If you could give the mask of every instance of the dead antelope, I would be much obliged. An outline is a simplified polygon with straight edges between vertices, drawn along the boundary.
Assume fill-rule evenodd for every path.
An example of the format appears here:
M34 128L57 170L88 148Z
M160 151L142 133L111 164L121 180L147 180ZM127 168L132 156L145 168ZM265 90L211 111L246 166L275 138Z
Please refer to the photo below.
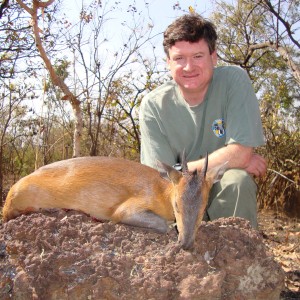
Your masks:
M71 209L81 211L100 220L109 220L135 226L153 229L163 234L168 231L168 222L176 221L179 234L178 239L183 249L189 249L193 247L196 232L202 220L207 204L209 192L213 183L220 179L225 170L224 165L207 171L207 156L205 166L201 172L188 173L187 162L183 158L183 172L180 172L169 166L160 164L164 172L160 173L156 170L139 163L118 158L102 157L82 157L57 162L44 166L18 181L9 191L3 210L3 220L7 221L24 213L53 208Z

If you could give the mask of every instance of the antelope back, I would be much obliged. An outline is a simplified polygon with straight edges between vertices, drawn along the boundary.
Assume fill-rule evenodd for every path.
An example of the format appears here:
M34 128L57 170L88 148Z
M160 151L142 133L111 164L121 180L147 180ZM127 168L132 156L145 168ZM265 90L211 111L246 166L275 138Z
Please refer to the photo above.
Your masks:
M136 210L152 210L166 219L173 220L174 218L173 210L168 197L168 191L172 184L160 177L159 172L151 168L136 162L116 158L104 157L82 157L56 162L45 166L18 181L10 190L3 209L3 217L5 221L27 212L36 211L42 208L61 208L79 210L100 219L111 220L115 210L123 203L129 200L136 206ZM118 222L122 220L112 220Z

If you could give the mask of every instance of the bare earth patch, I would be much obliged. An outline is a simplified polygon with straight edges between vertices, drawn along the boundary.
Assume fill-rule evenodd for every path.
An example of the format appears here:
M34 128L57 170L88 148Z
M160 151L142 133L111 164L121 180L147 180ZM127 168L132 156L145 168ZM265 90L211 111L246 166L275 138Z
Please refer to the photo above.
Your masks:
M263 237L263 240L268 250L274 255L275 259L280 265L285 272L285 289L281 294L281 299L300 299L300 225L299 220L286 217L282 214L271 211L263 211L259 213L259 223L260 231Z
M281 299L294 299L298 298L283 298L283 291L291 292L290 296L297 295L295 290L285 290L284 281L286 275L281 264L275 260L266 241L267 234L264 228L259 232L251 229L248 222L238 218L222 219L208 223L203 222L197 234L195 246L192 252L183 251L177 244L177 232L173 227L168 234L163 235L141 229L109 222L104 223L98 222L83 214L75 211L51 210L20 217L0 226L0 299L206 299Z

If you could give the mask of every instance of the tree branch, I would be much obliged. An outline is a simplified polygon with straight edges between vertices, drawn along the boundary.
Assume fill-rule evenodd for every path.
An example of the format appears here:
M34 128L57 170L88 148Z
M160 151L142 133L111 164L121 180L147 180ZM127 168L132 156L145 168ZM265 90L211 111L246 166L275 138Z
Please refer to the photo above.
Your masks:
M31 10L26 4L20 0L17 0L18 4L30 14L32 19L32 26L35 39L36 45L41 57L43 60L50 75L53 84L59 87L65 95L63 98L68 99L72 106L73 111L75 118L74 144L73 153L73 157L80 156L80 142L82 127L82 118L81 113L80 102L74 94L70 90L62 78L58 76L43 46L42 40L40 36L40 30L38 26L38 10L43 9L48 6L52 4L55 0L50 0L46 2L42 2L38 0L33 0L33 6Z
M283 25L285 27L289 37L294 44L300 49L300 44L298 40L294 39L290 24L282 18L279 12L277 12L269 0L263 0L263 2L267 7L269 10Z

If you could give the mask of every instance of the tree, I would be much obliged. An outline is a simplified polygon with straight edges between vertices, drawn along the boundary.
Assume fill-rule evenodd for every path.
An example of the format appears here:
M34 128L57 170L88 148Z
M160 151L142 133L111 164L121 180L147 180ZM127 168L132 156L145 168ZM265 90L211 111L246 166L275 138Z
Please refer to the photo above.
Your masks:
M10 82L9 84L5 84L4 80L1 80L1 84L0 113L0 200L4 199L3 198L3 188L4 174L8 173L3 166L8 166L5 164L5 160L8 160L6 148L7 149L12 146L17 139L21 139L25 134L21 131L16 132L16 136L11 135L11 130L14 125L19 123L21 117L24 117L26 110L26 106L23 102L26 96L29 91L29 87L25 85L17 84Z
M156 58L154 54L153 63L145 65L149 51L145 45L150 45L150 51L155 51L155 47L151 45L153 25L150 18L145 19L134 3L122 6L120 2L100 1L91 1L88 6L83 5L75 24L70 23L67 16L63 17L60 13L59 6L60 1L43 1L34 0L28 1L14 0L11 5L1 10L4 29L12 31L11 40L15 41L16 47L11 49L11 53L22 60L12 66L12 60L7 61L8 70L14 70L12 77L17 75L15 66L24 67L20 71L26 70L26 75L36 78L36 85L40 93L44 111L32 121L33 127L37 128L36 132L42 131L43 144L36 146L36 155L40 151L40 155L36 157L36 166L40 165L38 161L42 160L47 164L51 159L49 149L53 149L49 142L54 140L52 135L57 128L48 122L57 122L58 118L50 114L46 107L53 109L58 107L63 108L65 101L57 100L73 100L72 95L77 97L72 103L75 114L80 115L79 122L75 123L75 141L76 135L76 125L81 123L83 131L77 130L80 134L79 145L75 144L75 150L80 149L85 153L96 155L100 154L107 140L114 140L109 135L117 130L123 133L118 136L118 143L128 143L138 157L139 143L138 113L137 109L143 93L151 88L151 78L156 72ZM115 46L115 41L111 37L111 32L106 29L115 26L117 22L121 28L122 45ZM24 40L34 46L31 54L27 48L20 48L23 40L22 31L18 32L20 19L11 17L17 12L24 28ZM49 70L49 78L38 70L45 67ZM18 33L18 41L13 40L13 31ZM120 11L125 20L118 20L120 15L116 17ZM70 128L70 123L66 122L67 126L66 133ZM42 60L29 60L40 56ZM112 97L118 95L113 105ZM6 21L10 22L10 27L6 26ZM81 134L87 134L83 140ZM124 84L130 85L128 89ZM85 151L88 145L89 151ZM143 9L147 10L147 5ZM126 99L121 98L126 95Z
M90 146L89 155L99 155L99 146L105 142L105 136L104 132L107 127L103 126L109 110L110 118L113 116L123 120L119 125L123 124L125 118L129 118L134 130L134 139L137 144L137 149L139 149L139 133L133 117L132 113L135 108L138 97L135 93L140 94L145 90L142 83L138 89L132 89L126 92L127 99L122 99L118 96L118 103L119 107L124 105L122 110L125 115L122 117L117 112L110 114L115 110L116 106L111 106L111 100L116 94L116 86L120 87L125 85L123 82L137 82L140 76L143 59L146 55L140 55L147 44L151 47L151 41L154 36L151 31L153 27L150 22L147 22L135 18L140 15L134 5L130 5L124 14L131 16L132 23L123 22L116 24L116 19L112 16L118 13L119 9L119 2L114 2L111 6L109 1L104 2L92 1L90 5L82 7L78 24L73 25L73 30L66 33L67 44L72 51L74 59L74 73L72 85L76 87L77 94L81 94L83 111L85 115L85 123L86 131L89 137L87 144ZM119 47L114 45L116 42L111 39L110 34L106 33L106 29L113 26L120 26L122 30L122 43ZM124 107L127 101L136 103L132 108L125 112ZM123 127L123 130L131 132L131 128ZM133 96L134 100L126 100ZM132 76L129 74L135 74L136 77ZM134 70L140 71L134 73Z
M223 1L217 3L216 10L212 17L216 22L220 35L219 54L222 61L238 65L248 70L256 65L267 55L273 54L272 58L269 62L274 64L272 60L283 63L290 69L291 73L298 85L300 85L300 79L299 58L300 44L296 37L299 33L300 16L299 9L299 1L280 0L273 4L267 0L246 1L238 0L233 4L228 4Z
M291 70L294 77L300 86L300 72L299 61L297 62L299 58L300 44L297 35L299 36L300 13L299 8L299 1L284 0L280 0L273 4L270 0L256 0L258 6L263 9L264 16L266 16L265 25L269 29L270 33L269 39L267 46L278 51L278 52Z
M44 62L46 67L49 72L50 77L54 85L58 86L63 92L65 94L62 100L67 100L70 102L75 118L74 139L73 156L75 157L80 156L80 143L82 132L82 115L81 111L80 102L77 98L65 83L63 79L57 73L51 61L43 44L43 40L41 37L42 31L39 27L39 21L40 17L47 8L54 3L55 0L51 0L44 2L37 0L32 0L32 7L30 7L24 2L20 0L16 0L19 5L31 16L31 22L36 46L39 52L41 57Z
M37 54L34 40L30 32L31 26L24 17L23 10L15 3L10 3L4 0L1 6L0 27L0 78L4 79L5 78L9 79L13 78L18 74L25 72L28 74L33 74L34 70L31 63L26 63L37 56ZM25 61L25 63L20 63L21 61Z

